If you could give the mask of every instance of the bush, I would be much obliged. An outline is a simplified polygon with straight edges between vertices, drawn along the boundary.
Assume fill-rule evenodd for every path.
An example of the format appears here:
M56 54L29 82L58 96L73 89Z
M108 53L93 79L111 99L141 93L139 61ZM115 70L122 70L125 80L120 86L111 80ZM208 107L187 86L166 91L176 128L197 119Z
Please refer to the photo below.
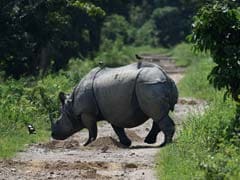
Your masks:
M212 100L215 98L216 91L213 87L209 86L209 84L207 80L207 75L213 66L214 65L211 58L206 58L206 59L199 61L194 61L194 62L189 69L188 68L186 74L190 74L183 78L178 85L180 94L180 96L189 97L196 97L196 98Z
M117 15L111 15L106 18L103 24L103 26L101 32L101 40L103 44L106 40L109 40L113 42L117 40L118 39L122 39L124 43L124 44L128 42L128 31L130 27L129 23L127 21L123 16Z
M73 85L77 84L85 74L86 74L93 68L97 66L98 66L97 62L93 60L86 59L84 60L76 58L77 59L70 59L69 64L68 62L68 67L67 71L61 71L60 74L65 75L70 82L73 82Z
M188 25L184 18L183 19L179 9L175 7L171 7L165 6L167 7L159 8L155 9L152 14L152 19L154 23L156 28L155 31L156 45L162 45L165 47L169 47L174 45L185 39L186 34L184 33L187 33L186 28Z
M107 41L105 42L104 46L101 47L101 50L97 56L94 60L96 62L103 62L105 66L113 67L127 64L131 62L133 60L134 56L134 52L131 51L132 48L129 47L124 45L123 41L121 39L117 39L115 42ZM108 46L108 49L104 49L107 48ZM109 48L110 47L112 48Z
M47 132L47 128L45 128L50 126L47 115L48 114L46 110L41 103L40 92L37 92L37 88L32 88L31 85L32 81L22 80L17 81L10 79L0 86L1 95L0 100L0 134L1 138L0 145L0 157L8 157L12 155L15 151L23 148L23 144L34 142L38 140L43 138ZM28 134L26 125L30 123L36 127L37 132L37 136L29 136Z
M74 61L72 60L69 66L69 71L62 71L57 74L50 74L42 79L30 78L26 78L18 80L9 79L0 84L0 134L1 138L0 143L0 158L10 157L17 151L23 149L24 145L45 140L49 137L50 124L49 113L52 113L56 119L59 108L58 92L63 91L70 93L74 87L86 72L88 72L94 65L94 63L89 61L84 62L82 61ZM36 135L28 135L27 124L32 124L36 129Z
M191 65L191 64L201 60L203 58L207 56L203 54L197 54L192 51L192 45L190 44L185 43L181 43L173 47L174 48L170 51L169 55L175 60L176 64L176 65L186 67Z
M135 40L134 44L138 46L145 45L153 45L155 44L154 35L154 28L155 30L154 22L151 20L148 21L142 25L140 29L136 31Z
M190 39L194 44L195 50L200 51L209 51L216 65L212 70L208 77L211 84L213 84L215 88L219 90L223 89L226 90L226 95L231 95L234 100L240 102L240 61L240 52L239 48L240 40L240 19L239 2L235 2L227 1L220 2L216 1L218 2L202 7L196 16L195 16L192 35L191 34Z

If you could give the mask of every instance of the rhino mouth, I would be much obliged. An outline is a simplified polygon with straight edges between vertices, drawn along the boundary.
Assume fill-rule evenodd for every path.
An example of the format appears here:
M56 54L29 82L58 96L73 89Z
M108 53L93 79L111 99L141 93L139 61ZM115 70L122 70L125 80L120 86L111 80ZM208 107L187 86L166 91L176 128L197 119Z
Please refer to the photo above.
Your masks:
M53 117L53 113L49 113L49 117L51 124L51 128L52 134L51 132L51 137L56 140L63 140L67 138L68 137L70 136L64 135L62 134L64 133L59 133L59 131L57 127L57 123L55 121Z
M51 124L51 137L56 140L64 140L71 136L72 135L80 129L78 128L76 128L66 129L60 125L59 126L58 120L55 124L54 121L52 121Z
M64 135L66 136L60 135L60 136L57 134L53 132L52 133L51 135L53 139L58 140L64 140L68 138L69 136Z
M52 130L51 137L56 140L64 140L71 136L76 132L78 132L76 130L70 131L72 132L65 132L60 130L62 129L54 128L54 130Z
M60 127L56 125L58 124L53 124L52 127L52 131L51 135L53 139L58 140L64 140L71 136L74 132L70 131L72 132L65 131Z

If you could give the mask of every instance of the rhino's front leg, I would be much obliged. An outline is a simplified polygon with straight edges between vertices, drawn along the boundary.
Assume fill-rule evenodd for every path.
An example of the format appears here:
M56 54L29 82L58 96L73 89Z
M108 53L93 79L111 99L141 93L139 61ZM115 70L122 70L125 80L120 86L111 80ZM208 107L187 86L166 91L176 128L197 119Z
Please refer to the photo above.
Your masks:
M126 146L130 146L131 145L131 141L127 136L124 130L124 128L122 128L115 126L112 124L111 124L115 132L118 136L121 144L122 144Z
M157 124L154 120L153 123L153 124L151 129L149 133L145 139L144 142L150 144L154 144L156 141L157 136L160 131L161 131L159 126L158 123Z
M93 115L87 113L83 113L81 117L83 119L81 119L84 126L84 127L88 129L89 133L89 137L87 141L84 145L85 146L86 146L97 138L97 118Z

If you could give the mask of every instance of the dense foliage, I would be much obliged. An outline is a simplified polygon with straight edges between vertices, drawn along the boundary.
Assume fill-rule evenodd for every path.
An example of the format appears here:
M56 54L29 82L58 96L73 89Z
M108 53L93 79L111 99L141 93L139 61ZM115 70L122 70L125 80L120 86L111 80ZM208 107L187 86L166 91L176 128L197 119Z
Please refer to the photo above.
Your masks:
M95 56L101 45L110 44L120 40L125 44L160 46L170 47L184 40L186 35L190 33L191 29L191 17L196 11L202 3L206 2L207 0L198 1L194 0L187 1L183 0L141 0L137 1L115 0L111 1L107 0L92 0L50 0L46 1L26 0L18 0L12 1L0 0L0 21L1 25L0 38L0 71L7 76L12 76L19 79L22 75L33 75L46 74L47 70L57 71L62 68L65 68L70 58L79 57Z
M236 2L226 1L228 2L217 2L211 5L205 6L201 9L195 17L195 21L193 25L193 32L191 36L191 40L194 44L195 49L201 51L209 51L216 65L212 70L208 77L208 78L215 88L219 89L226 88L227 93L231 94L234 100L240 102L240 9L239 7L240 3Z
M85 53L90 50L95 50L98 48L99 34L100 33L99 28L104 11L100 8L91 3L84 2L76 0L60 0L38 1L21 0L17 1L1 1L0 8L0 21L1 25L0 38L0 60L1 70L5 71L6 75L13 75L14 77L18 77L23 74L35 74L42 70L44 73L48 67L52 65L54 69L58 69L66 65L70 57L75 57Z

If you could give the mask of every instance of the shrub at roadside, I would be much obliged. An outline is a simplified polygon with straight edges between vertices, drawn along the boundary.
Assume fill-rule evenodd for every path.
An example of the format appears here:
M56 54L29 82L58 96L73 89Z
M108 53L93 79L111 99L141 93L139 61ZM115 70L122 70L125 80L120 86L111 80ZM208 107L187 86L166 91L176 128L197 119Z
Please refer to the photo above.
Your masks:
M206 55L202 53L203 54L197 54L192 51L192 47L191 44L185 43L181 43L172 48L172 49L169 54L175 61L177 66L180 66L185 67L189 66L193 63L195 63L199 61L205 57L207 57Z
M0 158L5 158L13 156L15 152L24 148L24 144L27 144L47 140L50 136L49 132L50 128L49 113L53 113L54 117L58 117L56 111L59 110L58 94L60 91L71 92L74 86L81 78L84 74L90 70L93 66L92 62L75 61L70 63L69 67L72 71L63 71L56 74L50 74L42 79L28 78L18 80L9 79L5 81L0 86ZM36 130L36 134L29 135L27 127L28 124L32 124Z
M240 179L240 153L239 155L240 147L239 139L240 139L239 129L235 129L240 125L236 125L235 116L236 108L236 104L230 100L223 101L222 97L224 92L219 92L215 90L208 84L206 75L208 74L213 66L213 63L209 60L204 61L201 61L197 64L193 64L186 76L180 83L180 91L184 95L194 96L198 98L203 98L208 100L209 106L203 115L191 115L185 122L178 137L174 143L161 150L158 160L159 164L157 170L159 175L165 179Z
M229 1L225 1L221 2L217 2L213 4L202 7L194 18L193 30L192 34L189 39L194 43L195 50L201 52L205 51L209 51L211 56L216 64L212 69L208 77L209 81L215 88L219 90L224 89L226 92L225 97L226 99L226 95L231 95L234 100L240 103L240 61L240 13L239 2Z
M200 51L209 51L214 63L209 64L209 68L205 68L206 62L200 61L197 68L193 66L191 71L187 75L180 85L180 90L197 96L208 100L209 106L203 115L196 115L191 117L186 121L180 134L175 143L162 150L160 156L159 174L166 179L240 179L240 109L240 87L239 80L240 76L239 71L240 67L239 60L240 56L239 51L240 20L239 7L239 2L225 0L221 2L216 1L201 8L194 20L193 28L193 32L189 39L194 43L195 50ZM207 77L210 82L218 91L215 92L206 85ZM227 95L230 95L234 101L227 99Z

